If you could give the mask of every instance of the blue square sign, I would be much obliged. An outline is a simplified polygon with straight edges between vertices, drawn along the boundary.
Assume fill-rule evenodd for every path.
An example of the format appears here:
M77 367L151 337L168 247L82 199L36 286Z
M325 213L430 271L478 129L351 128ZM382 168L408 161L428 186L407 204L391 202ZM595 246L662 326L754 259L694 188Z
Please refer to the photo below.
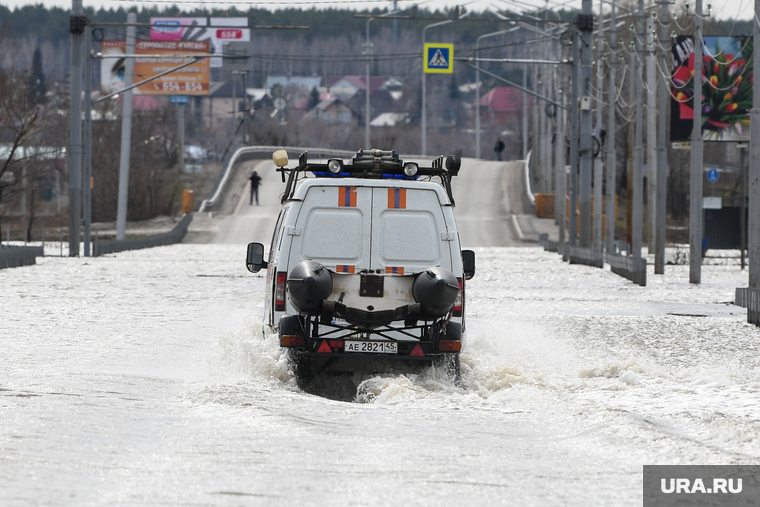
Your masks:
M433 43L425 43L423 55L424 59L423 64L425 73L453 73L453 63L454 51L453 44Z

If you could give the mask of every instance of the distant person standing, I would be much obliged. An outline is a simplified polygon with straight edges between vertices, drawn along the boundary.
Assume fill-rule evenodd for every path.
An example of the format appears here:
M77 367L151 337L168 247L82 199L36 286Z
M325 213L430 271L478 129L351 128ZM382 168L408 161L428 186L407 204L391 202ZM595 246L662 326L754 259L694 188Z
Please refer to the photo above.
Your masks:
M502 161L502 152L504 151L505 145L503 141L499 138L497 138L496 143L494 149L497 155L497 160Z
M262 179L254 170L249 178L250 182L250 205L252 205L255 197L256 204L259 205L259 192L258 192Z

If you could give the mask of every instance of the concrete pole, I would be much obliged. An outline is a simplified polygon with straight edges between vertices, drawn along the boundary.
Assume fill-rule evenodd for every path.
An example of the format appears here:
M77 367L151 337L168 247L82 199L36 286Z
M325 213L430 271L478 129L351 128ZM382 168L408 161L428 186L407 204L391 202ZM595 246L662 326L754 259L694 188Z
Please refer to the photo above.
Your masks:
M185 105L180 103L176 104L177 111L178 127L179 148L179 152L180 172L184 174L185 168L184 154L185 136Z
M609 45L611 49L609 53L609 98L607 138L606 145L607 154L606 167L606 178L607 182L606 193L606 247L608 252L614 252L616 178L616 107L617 97L616 80L617 50L616 5L614 0L612 4L610 28Z
M562 121L567 117L563 113L564 109L558 108L555 118L556 122L555 153L554 198L555 219L555 223L559 225L561 221L561 234L564 242L564 221L565 211L564 211L566 199L564 193L565 184L562 180L564 177L564 170L566 154L565 151L565 126ZM560 76L559 68L555 67L553 75L554 85L556 92L557 101L564 104L564 85ZM557 52L558 58L562 58L562 46L560 45ZM562 211L562 217L560 217L560 208Z
M563 246L565 242L566 213L565 206L566 198L565 149L566 144L565 139L566 113L564 109L558 110L557 135L555 145L555 153L556 187L555 192L558 197L555 201L555 215L558 219L559 225L559 236L558 240L559 244Z
M602 252L602 209L603 165L601 149L600 153L594 161L594 189L593 193L594 197L593 214L593 238L592 247L594 251ZM599 0L599 28L597 36L597 42L596 83L597 93L595 127L597 134L597 138L601 141L601 132L603 124L603 112L604 104L603 97L602 54L605 54L602 50L604 41L603 34L601 27L603 16L603 0Z
M117 219L117 240L125 239L126 227L128 194L131 139L132 113L132 89L123 93L123 107L119 185ZM128 25L127 30L126 50L128 54L135 54L135 33L136 13L128 13L127 21ZM134 58L127 58L124 84L126 88L132 85L134 80Z
M423 61L422 70L422 100L421 123L421 155L426 156L427 154L427 129L426 106L426 74L424 68L424 63ZM444 21L428 25L423 28L422 35L422 40L423 52L424 54L424 48L426 41L426 33L427 29L438 26L441 26L452 22L454 20L446 20ZM422 58L428 58L425 53Z
M655 263L654 270L655 274L664 274L665 258L666 226L666 189L668 172L666 114L669 100L669 91L667 79L660 73L659 78L659 104L658 127L656 204L655 241ZM669 22L668 4L662 3L660 44L664 46L669 40L668 26ZM669 68L668 63L669 51L662 49L660 53L660 67L664 70Z
M569 242L571 246L575 246L577 242L577 202L578 198L577 187L577 180L579 160L578 145L579 112L580 90L579 84L580 68L580 39L578 31L576 29L573 33L573 60L572 79L571 112L570 155L571 160L570 167L570 188L568 192L570 196L569 205Z
M526 161L528 150L528 103L527 105L528 94L524 92L522 94L522 159ZM522 70L523 72L523 88L527 88L527 66L523 66Z
M367 149L371 149L370 140L370 121L371 117L370 104L370 69L372 50L370 44L370 23L375 18L368 18L366 25L366 53L367 57L366 66L365 97L365 124L364 147Z
M69 167L70 173L69 196L70 215L69 228L69 256L74 257L79 256L79 246L81 211L82 159L82 108L81 104L82 94L82 55L84 24L76 21L84 19L82 0L72 0L72 6L70 27L71 33L71 82L70 115L70 148Z
M696 0L696 7L694 51L695 58L693 83L694 87L694 123L691 145L690 209L690 228L689 232L690 242L690 263L689 278L690 283L701 284L702 242L702 207L703 185L703 154L702 117L702 38L703 30L702 7L702 0Z
M581 76L580 83L581 87L582 105L580 113L580 227L580 247L591 248L591 217L592 153L591 81L593 33L593 19L592 0L582 0L582 15L592 20L590 24L585 24L581 32L582 43L581 48Z
M531 149L533 154L532 157L533 166L536 170L535 173L537 174L539 170L541 161L540 160L541 152L540 154L539 127L540 120L539 113L540 101L534 97L532 111L533 115L532 136ZM532 67L532 72L533 90L539 93L538 69L535 63ZM534 59L534 51L531 49L531 59Z
M482 36L476 39L476 60L477 58L476 67L476 99L475 103L476 109L475 136L475 159L481 159L481 109L480 102L481 98L480 85L481 85L480 78L480 72L479 68L481 64L480 60L480 53L479 46Z
M751 129L750 156L749 185L748 242L747 248L749 267L749 288L760 289L760 128ZM760 86L753 88L753 108L751 112L750 122L754 121L756 126L760 124ZM760 50L754 50L753 55L753 78L760 83ZM755 41L760 41L760 25L755 21L753 33ZM760 0L755 0L755 15L760 17Z
M92 44L91 40L92 32L92 27L88 26L85 32L84 57L85 74L84 89L84 107L85 119L84 134L84 147L83 151L84 161L84 202L84 256L89 258L91 249L91 211L92 189L92 174L91 151L92 129L91 113L92 111L92 61L91 54Z
M644 37L644 24L642 19L644 14L643 0L638 0L638 11L636 23L637 38L635 46L636 58L636 68L633 74L636 96L636 112L634 128L633 177L632 224L631 255L640 258L642 254L643 226L643 128L644 116L643 91L644 67L640 59L644 53L643 41Z
M648 249L649 253L653 253L655 249L656 209L657 169L656 147L657 139L656 119L657 83L655 65L653 26L651 16L647 22L647 81L647 155L647 198L649 226Z

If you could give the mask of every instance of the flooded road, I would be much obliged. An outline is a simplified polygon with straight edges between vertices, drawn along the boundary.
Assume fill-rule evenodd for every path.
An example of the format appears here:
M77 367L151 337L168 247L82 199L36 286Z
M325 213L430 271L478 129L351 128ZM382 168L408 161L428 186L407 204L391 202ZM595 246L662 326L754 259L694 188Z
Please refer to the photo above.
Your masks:
M605 270L563 264L557 255L535 248L477 248L478 273L468 286L468 330L462 359L465 388L455 387L438 371L418 375L356 377L356 396L349 402L299 392L274 339L262 331L264 278L244 270L244 247L237 245L178 245L90 259L43 257L38 265L0 271L3 351L0 368L0 505L402 505L640 505L643 464L716 464L755 463L760 457L760 330L747 324L745 311L730 304L735 286L747 286L747 275L734 266L703 266L703 285L688 285L688 266L668 266L664 277L648 274L649 286L641 288Z

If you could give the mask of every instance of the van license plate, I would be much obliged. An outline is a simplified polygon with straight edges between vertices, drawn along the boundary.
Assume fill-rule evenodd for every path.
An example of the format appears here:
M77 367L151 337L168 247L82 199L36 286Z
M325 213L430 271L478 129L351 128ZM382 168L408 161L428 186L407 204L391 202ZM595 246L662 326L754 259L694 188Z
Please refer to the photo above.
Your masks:
M362 352L373 353L398 354L398 344L395 342L373 341L345 341L344 346L345 352Z

